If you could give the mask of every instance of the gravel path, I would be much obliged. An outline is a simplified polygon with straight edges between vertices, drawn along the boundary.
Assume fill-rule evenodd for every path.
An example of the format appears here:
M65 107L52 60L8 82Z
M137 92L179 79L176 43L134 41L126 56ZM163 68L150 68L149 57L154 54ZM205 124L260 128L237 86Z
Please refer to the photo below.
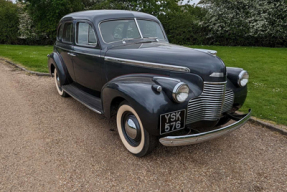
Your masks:
M61 98L55 90L53 78L30 76L0 61L0 191L269 191L287 191L287 137L252 124L248 124L227 136L216 140L196 145L181 147L169 147L159 146L150 156L143 158L137 158L128 153L124 148L116 131L109 131L116 127L115 120L110 121L86 108L72 98Z

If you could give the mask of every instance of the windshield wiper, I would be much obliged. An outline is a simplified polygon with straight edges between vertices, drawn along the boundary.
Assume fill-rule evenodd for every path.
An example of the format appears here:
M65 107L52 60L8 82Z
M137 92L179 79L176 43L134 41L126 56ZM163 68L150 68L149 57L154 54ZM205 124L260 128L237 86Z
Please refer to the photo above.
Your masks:
M159 41L157 37L143 37L145 38L141 39L142 40L136 43L145 43L158 42Z

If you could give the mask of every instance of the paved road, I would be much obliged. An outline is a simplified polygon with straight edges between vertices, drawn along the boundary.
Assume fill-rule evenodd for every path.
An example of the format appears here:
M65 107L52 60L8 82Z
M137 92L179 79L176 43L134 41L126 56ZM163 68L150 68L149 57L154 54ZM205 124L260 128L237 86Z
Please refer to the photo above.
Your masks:
M287 137L273 132L267 129L249 124L223 138L197 145L171 148L160 146L148 157L139 159L126 152L116 132L109 129L115 128L115 121L110 121L99 115L94 113L73 99L69 98L61 98L57 93L52 79L45 77L30 76L11 67L0 61L0 191L270 191L287 191Z

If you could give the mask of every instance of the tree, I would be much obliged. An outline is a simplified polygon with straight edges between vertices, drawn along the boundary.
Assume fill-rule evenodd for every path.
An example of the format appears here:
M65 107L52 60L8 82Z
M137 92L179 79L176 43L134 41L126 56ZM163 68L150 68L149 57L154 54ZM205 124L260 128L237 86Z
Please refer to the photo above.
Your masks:
M50 38L51 44L55 39L56 35L56 31L59 20L65 15L69 13L78 11L83 10L85 5L84 4L85 1L79 0L24 0L23 2L26 6L27 10L33 21L38 32L39 33L44 34L46 35L49 40Z
M91 9L113 9L130 10L143 12L158 16L161 14L166 14L172 12L180 11L180 9L178 5L179 0L161 0L163 1L155 0L144 1L140 0L97 0L97 3L94 3L91 7Z
M287 45L287 8L285 0L206 0L203 2L210 4L204 25L209 29L209 40L216 44L216 43L220 42L221 45L248 45L271 46L278 46Z
M18 32L18 25L19 21L18 14L18 10L16 5L9 1L4 0L0 0L0 43L12 44L17 42Z

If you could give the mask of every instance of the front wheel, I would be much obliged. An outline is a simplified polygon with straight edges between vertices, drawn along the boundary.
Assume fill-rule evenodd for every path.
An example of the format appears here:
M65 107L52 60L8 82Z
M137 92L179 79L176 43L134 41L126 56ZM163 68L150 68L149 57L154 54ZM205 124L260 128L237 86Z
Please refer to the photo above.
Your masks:
M54 77L56 88L60 96L64 97L68 97L69 95L65 92L64 91L62 88L60 81L58 71L57 73L57 69L55 69L54 72Z
M134 155L138 157L142 157L148 154L155 148L158 143L158 141L155 136L150 135L144 128L140 119L138 115L134 109L129 105L125 102L123 102L120 106L117 113L117 127L120 138L122 142L128 151Z

